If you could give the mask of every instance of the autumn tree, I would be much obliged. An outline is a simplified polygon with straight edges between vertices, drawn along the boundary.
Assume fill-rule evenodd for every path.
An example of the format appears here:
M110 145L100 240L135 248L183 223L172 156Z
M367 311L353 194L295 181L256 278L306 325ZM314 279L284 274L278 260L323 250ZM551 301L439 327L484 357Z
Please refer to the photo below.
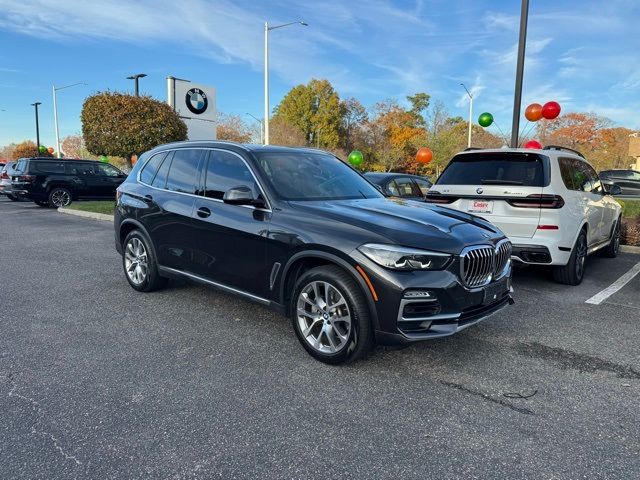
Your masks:
M0 159L5 160L13 159L13 153L18 144L14 143L10 143L10 144L4 146L0 148Z
M161 144L187 139L187 127L174 110L165 103L147 96L137 97L115 92L103 92L86 98L81 112L82 132L88 150L93 154L123 157L130 159L132 155L139 155Z
M222 140L231 141L239 143L251 143L254 133L251 128L247 125L241 117L237 115L232 115L218 114L217 131L217 139Z
M50 158L54 156L46 150L43 152L39 152L38 148L34 142L29 140L28 140L16 145L12 152L11 159L16 160L21 158L38 157L48 157Z
M70 158L86 159L97 160L100 156L90 153L86 147L83 137L80 135L70 135L63 138L61 144L61 150L65 157Z
M357 137L358 130L362 128L364 124L368 119L368 115L365 107L355 98L348 98L342 102L343 110L344 113L342 121L342 141L341 143L346 152L351 152L355 147L354 142Z
M413 95L406 96L406 99L410 102L411 106L409 112L415 119L415 123L417 127L426 127L425 113L429 107L430 103L431 95L421 92Z
M284 118L276 116L270 122L270 144L297 147L302 147L307 145L307 141L303 132L297 127L287 122Z
M340 144L344 113L344 106L340 100L339 96L329 81L313 79L306 85L298 85L289 92L275 109L274 119L279 118L299 129L303 133L307 145L330 149L338 147Z

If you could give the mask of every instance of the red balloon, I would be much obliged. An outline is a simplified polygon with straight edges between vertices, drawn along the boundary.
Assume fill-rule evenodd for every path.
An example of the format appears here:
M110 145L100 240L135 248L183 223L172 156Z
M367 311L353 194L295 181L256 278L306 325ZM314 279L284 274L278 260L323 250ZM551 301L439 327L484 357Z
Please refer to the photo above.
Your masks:
M533 122L540 120L543 116L542 112L543 106L537 103L532 103L527 107L525 111L525 115L526 119Z
M544 104L542 108L542 116L546 119L550 119L548 120L554 119L560 115L561 109L560 104L554 101L551 101Z
M428 148L427 147L423 147L418 150L415 158L417 162L421 163L426 164L432 161L433 157L432 151Z
M523 148L528 149L541 149L543 148L541 143L536 140L531 140L529 141L523 145Z

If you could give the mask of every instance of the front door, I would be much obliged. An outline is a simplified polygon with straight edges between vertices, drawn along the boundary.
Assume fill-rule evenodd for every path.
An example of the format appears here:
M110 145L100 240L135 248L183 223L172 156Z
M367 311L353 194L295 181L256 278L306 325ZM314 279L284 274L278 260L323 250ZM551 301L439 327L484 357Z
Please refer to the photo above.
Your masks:
M104 164L95 164L95 168L98 187L97 192L97 196L108 198L115 198L116 189L123 181L125 177L120 170L111 165L102 163Z
M261 192L255 178L247 165L240 155L226 150L211 149L203 169L201 196L196 199L193 215L197 239L197 251L194 258L194 264L198 274L221 284L262 297L267 296L269 291L269 274L266 270L266 241L265 236L270 218L270 211L249 206L232 205L224 203L222 199L225 192L233 187L244 186L251 188L256 196Z

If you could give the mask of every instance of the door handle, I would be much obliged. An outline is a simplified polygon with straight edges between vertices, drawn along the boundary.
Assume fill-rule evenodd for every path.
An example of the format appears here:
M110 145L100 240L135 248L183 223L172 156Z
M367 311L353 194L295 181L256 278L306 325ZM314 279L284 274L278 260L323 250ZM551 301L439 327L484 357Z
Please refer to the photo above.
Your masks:
M205 207L199 207L197 211L197 215L201 218L206 218L210 216L211 214L211 212L209 208Z

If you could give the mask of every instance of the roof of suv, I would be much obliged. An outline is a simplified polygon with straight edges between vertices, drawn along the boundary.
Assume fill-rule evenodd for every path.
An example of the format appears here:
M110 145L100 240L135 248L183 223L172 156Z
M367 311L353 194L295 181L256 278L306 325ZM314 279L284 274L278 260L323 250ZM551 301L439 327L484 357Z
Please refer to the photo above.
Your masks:
M189 140L164 144L154 148L153 150L158 149L181 147L234 147L242 149L246 151L257 152L269 151L276 152L287 151L291 152L302 151L308 152L327 153L326 151L319 149L307 147L292 147L273 145L243 144L229 141L215 140Z
M81 161L83 162L102 163L102 162L95 160L76 158L63 158L57 159L59 158L41 157L29 157L25 158L18 159L20 160L27 160L31 161L33 160L49 162L76 162Z
M508 148L505 147L501 148L490 148L486 149L480 148L473 148L467 149L455 155L485 153L500 153L504 154L511 153L526 153L541 154L549 156L569 156L586 161L586 159L578 152L568 148L551 146L543 149Z

